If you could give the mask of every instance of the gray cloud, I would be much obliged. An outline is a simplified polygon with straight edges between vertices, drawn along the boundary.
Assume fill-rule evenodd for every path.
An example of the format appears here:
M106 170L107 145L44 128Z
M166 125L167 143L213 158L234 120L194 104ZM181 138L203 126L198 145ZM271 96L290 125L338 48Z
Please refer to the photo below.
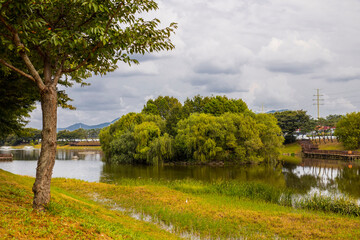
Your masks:
M194 71L197 73L204 74L211 74L215 75L220 74L236 74L240 72L240 68L235 68L230 66L228 67L223 67L225 68L216 65L210 62L201 62L194 67Z
M289 36L284 39L273 38L267 46L262 47L258 57L259 59L269 71L286 73L299 74L311 73L315 71L321 70L322 67L331 62L332 58L331 52L316 41L311 39L307 40L300 39L296 36Z

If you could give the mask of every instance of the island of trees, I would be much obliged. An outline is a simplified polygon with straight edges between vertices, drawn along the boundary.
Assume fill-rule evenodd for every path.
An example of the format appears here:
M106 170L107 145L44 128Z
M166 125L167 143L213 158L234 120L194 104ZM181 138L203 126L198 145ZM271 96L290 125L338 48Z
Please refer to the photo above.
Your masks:
M284 139L276 118L270 114L256 114L249 110L245 102L240 99L230 99L225 96L218 96L204 97L197 95L191 99L187 99L182 105L177 98L167 96L147 101L141 113L130 113L123 116L116 122L100 132L100 141L108 162L115 163L158 164L172 162L200 163L221 162L225 164L261 162L265 161L269 162L277 159Z

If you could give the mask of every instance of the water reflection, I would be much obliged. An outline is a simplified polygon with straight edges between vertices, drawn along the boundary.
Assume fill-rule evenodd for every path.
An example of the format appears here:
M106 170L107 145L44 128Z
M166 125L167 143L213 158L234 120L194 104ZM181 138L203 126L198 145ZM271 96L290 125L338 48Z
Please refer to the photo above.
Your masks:
M284 176L283 176L281 167L271 167L260 165L229 166L220 167L204 166L143 166L121 165L114 165L104 164L102 174L101 181L106 182L114 182L121 181L122 178L140 178L160 180L176 180L187 179L187 178L209 182L220 180L256 181L260 181L279 186L285 186Z
M75 178L93 182L98 182L99 180L103 164L102 160L102 151L69 150L59 149L56 154L56 161L53 172L53 177ZM0 168L13 173L22 175L35 176L36 172L37 160L40 154L40 149L24 150L2 150L1 148L0 153L12 153L14 161L2 162L0 160Z
M88 181L117 182L124 178L136 178L174 180L188 178L207 182L220 180L251 181L263 182L278 187L286 187L302 194L317 192L328 194L329 193L347 195L360 199L360 162L347 162L335 160L327 160L303 159L300 165L285 164L276 166L258 165L232 166L217 167L207 166L149 166L115 165L105 164L101 161L102 157L102 151L82 150L57 150L56 161L53 177L61 177L82 179ZM0 162L0 168L17 174L35 176L36 162L39 156L40 150L36 149L22 150L6 150L0 149L0 153L13 153L14 157L14 161L10 162Z
M360 199L360 169L358 168L344 168L343 171L339 172L338 176L335 178L337 185L338 189L342 192L346 192L350 195Z
M76 160L74 159L81 160L98 160L100 161L102 157L102 152L97 150L96 151L90 150L74 150L62 149L58 149L56 153L56 160ZM4 150L0 151L0 153L12 153L13 155L13 159L16 160L37 160L39 157L40 153L40 149L10 149L12 150L8 150L4 151Z

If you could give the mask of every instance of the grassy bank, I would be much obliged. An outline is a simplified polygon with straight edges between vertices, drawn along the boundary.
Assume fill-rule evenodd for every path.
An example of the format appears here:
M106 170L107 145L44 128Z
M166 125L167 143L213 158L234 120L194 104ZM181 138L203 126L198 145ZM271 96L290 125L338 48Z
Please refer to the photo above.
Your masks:
M221 185L224 183L217 183L212 185L191 181L159 182L148 180L125 180L118 185L99 183L90 183L78 180L60 179L54 179L52 186L52 202L47 213L32 213L31 208L31 186L34 180L33 178L14 175L0 170L0 213L2 217L0 221L0 238L17 238L96 239L177 239L181 233L191 233L195 236L214 239L218 238L273 239L360 239L360 218L319 211L312 211L283 206L275 202L280 191L255 184L251 186ZM178 234L172 234L160 229L157 225L129 217L130 215L158 222L160 221Z
M300 156L301 152L301 146L297 143L292 143L290 144L285 144L281 150L280 160L284 162L285 162L293 164L300 164L302 160Z

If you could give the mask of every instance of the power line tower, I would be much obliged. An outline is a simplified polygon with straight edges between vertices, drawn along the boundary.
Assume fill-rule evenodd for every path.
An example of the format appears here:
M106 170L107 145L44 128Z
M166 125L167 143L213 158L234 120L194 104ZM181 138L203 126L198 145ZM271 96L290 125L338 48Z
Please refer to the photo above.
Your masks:
M320 98L324 95L320 95L320 89L316 89L317 93L316 95L312 95L316 97L317 98L312 100L317 102L316 103L312 105L317 105L317 119L321 118L320 117L320 105L324 105L324 104L320 102L325 100Z

